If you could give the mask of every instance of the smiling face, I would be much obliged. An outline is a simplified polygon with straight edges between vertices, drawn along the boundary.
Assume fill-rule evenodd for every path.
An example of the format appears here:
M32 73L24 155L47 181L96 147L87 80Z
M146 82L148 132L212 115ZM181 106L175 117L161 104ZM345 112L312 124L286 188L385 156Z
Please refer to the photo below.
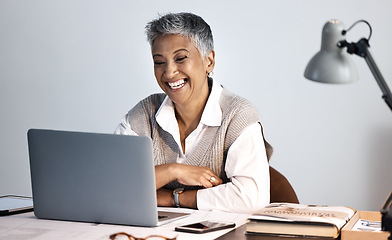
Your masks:
M155 39L151 47L154 64L154 71L157 82L162 89L176 105L199 104L203 104L204 105L207 100L209 93L207 78L207 73L212 72L214 65L214 53L212 50L209 55L203 58L191 40L187 37L179 35L164 35Z

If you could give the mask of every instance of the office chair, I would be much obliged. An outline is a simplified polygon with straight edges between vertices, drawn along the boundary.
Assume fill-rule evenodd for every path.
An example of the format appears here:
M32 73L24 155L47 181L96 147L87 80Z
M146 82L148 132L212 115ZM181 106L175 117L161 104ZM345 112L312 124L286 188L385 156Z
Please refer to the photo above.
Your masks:
M287 178L278 171L272 167L270 165L269 169L270 175L270 201L271 203L276 202L299 203L298 197L297 196L292 186L289 182ZM264 133L263 135L265 148L266 148L266 152L268 161L269 162L272 156L273 152L273 148L265 138L264 137Z
M283 175L278 171L272 167L270 165L269 169L270 175L270 201L271 203L276 202L299 203L299 202L298 198L292 186L284 175Z

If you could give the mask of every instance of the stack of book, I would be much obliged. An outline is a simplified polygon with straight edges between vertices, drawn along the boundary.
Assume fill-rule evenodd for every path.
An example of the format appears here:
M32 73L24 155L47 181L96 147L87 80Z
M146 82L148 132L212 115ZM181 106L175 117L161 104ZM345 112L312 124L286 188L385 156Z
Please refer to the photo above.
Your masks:
M320 237L326 237L337 238L340 234L340 230L348 221L352 217L356 211L352 208L340 206L329 206L309 205L285 203L273 203L260 210L249 218L246 227L246 234L261 234L291 236Z

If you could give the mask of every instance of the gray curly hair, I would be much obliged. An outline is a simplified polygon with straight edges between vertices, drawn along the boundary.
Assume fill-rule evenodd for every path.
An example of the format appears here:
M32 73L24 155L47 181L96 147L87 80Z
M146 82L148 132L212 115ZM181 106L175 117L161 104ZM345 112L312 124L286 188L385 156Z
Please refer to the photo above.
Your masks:
M202 57L207 56L214 48L212 32L209 25L200 17L194 14L182 12L183 13L172 13L166 14L148 23L145 28L146 30L147 39L151 46L156 38L160 36L172 34L178 34L190 38L193 42L195 46L199 51Z

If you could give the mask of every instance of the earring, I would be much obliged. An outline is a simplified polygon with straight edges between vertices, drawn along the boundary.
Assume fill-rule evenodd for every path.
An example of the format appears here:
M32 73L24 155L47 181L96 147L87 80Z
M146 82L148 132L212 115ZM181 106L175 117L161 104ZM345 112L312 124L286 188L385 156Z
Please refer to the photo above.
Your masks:
M214 74L212 70L211 72L208 72L207 75L208 77L212 78Z

